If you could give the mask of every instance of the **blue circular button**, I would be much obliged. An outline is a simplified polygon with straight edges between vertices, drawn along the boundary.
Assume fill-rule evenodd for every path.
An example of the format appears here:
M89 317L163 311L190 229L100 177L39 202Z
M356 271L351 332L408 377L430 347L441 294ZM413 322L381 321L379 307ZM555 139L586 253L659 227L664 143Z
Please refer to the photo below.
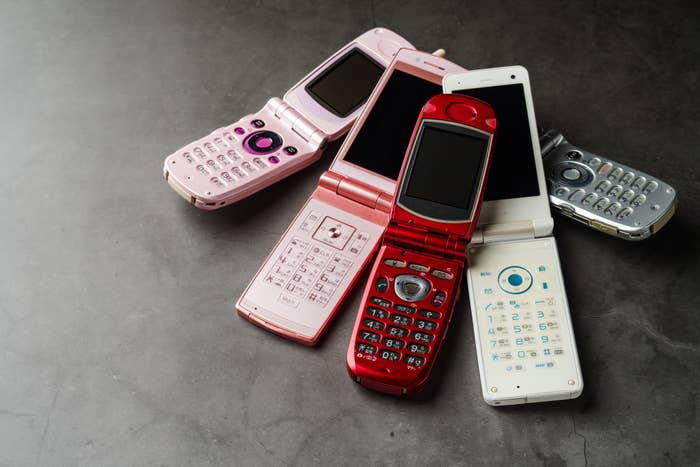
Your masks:
M523 278L521 275L517 274L511 274L507 279L508 283L512 286L516 287L521 285L523 282Z

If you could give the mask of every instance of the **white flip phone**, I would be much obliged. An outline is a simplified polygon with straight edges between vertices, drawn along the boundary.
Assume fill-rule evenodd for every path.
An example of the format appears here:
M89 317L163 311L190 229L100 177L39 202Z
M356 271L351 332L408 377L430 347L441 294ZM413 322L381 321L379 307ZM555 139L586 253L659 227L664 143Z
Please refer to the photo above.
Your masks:
M478 226L469 246L467 276L473 325L483 396L489 405L509 405L576 398L582 393L583 382L556 244L552 234L553 225L539 145L534 109L527 70L518 66L473 71L448 75L443 81L444 92L464 94L485 101L494 108L499 124L497 142Z

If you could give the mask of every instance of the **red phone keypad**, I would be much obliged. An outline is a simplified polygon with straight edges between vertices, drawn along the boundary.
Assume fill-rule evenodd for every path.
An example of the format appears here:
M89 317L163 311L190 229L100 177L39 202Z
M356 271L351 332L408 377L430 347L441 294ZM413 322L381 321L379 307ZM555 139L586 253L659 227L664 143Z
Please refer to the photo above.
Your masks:
M382 256L376 260L381 262L371 282L371 290L365 303L354 349L363 356L371 356L364 361L374 361L377 365L398 364L404 367L421 368L437 351L438 345L448 323L451 311L448 307L450 299L457 289L457 279L455 271L459 269L459 263L387 246ZM425 288L426 280L429 287Z

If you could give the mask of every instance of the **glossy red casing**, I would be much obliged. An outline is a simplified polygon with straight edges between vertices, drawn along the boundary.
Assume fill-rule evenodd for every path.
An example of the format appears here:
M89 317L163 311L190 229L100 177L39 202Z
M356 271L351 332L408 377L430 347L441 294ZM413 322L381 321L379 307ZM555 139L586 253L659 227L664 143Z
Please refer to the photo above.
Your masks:
M401 170L390 222L382 240L382 246L373 266L357 316L347 354L347 368L352 379L369 388L390 394L406 394L420 391L427 381L445 336L459 292L464 265L466 247L476 226L483 198L492 155L496 128L495 112L488 104L470 97L453 94L439 94L430 99L422 109L413 132ZM400 195L417 136L425 120L438 121L466 126L488 135L489 140L474 206L468 218L460 221L442 221L434 217L429 218L413 212L401 206ZM430 290L424 299L411 303L402 300L395 292L394 279L403 273L423 277L430 285ZM386 279L388 284L382 293L377 285L380 278ZM366 349L368 345L375 350L371 353L359 351L358 345ZM444 294L444 302L434 301L440 293ZM397 307L411 307L412 311L397 311ZM424 360L420 365L413 365L417 357ZM398 357L389 361L382 356Z

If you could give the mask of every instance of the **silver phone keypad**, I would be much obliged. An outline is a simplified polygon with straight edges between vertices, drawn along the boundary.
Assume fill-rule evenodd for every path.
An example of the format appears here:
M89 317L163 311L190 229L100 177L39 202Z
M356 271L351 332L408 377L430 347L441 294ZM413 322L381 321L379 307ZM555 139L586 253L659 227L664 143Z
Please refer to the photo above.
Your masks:
M622 165L602 159L598 156L574 148L565 141L562 148L554 148L545 158L546 168L552 195L560 199L566 204L591 212L618 225L637 226L652 222L675 201L675 194L670 186L664 184L663 191L659 189L662 183ZM568 156L575 152L577 156L574 161Z

